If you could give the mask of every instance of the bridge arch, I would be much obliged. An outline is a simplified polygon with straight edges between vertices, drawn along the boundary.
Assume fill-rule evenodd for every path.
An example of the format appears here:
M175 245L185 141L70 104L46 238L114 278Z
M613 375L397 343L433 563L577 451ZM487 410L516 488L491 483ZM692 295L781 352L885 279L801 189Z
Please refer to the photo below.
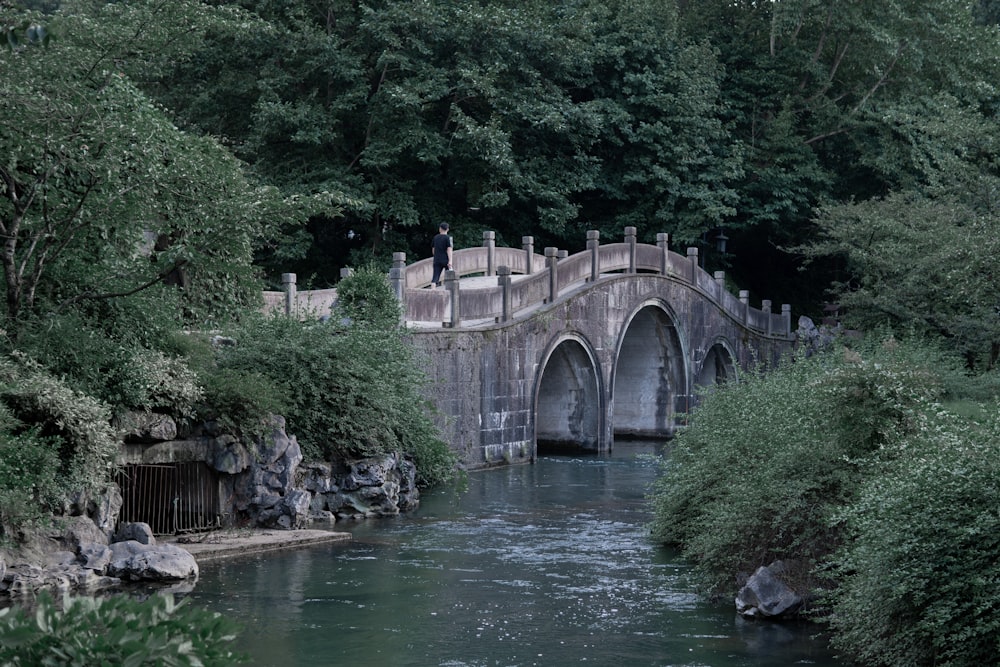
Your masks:
M554 341L540 363L535 387L534 418L536 451L544 452L589 451L597 452L607 448L602 440L605 393L598 359L592 347L585 338L575 333L565 333Z
M706 351L696 375L695 386L699 388L711 388L712 386L737 379L737 371L738 365L735 361L737 357L731 344L724 338L716 338L711 347Z
M612 384L612 429L614 434L636 437L669 437L675 430L675 415L678 402L686 402L688 394L688 375L686 345L676 314L668 304L657 298L641 302L633 311L622 328L615 359Z

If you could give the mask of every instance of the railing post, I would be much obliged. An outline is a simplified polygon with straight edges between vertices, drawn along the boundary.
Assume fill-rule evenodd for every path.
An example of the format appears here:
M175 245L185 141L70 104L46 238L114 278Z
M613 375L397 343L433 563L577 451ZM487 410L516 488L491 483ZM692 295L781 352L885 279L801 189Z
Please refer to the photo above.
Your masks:
M406 312L405 283L406 259L406 252L394 252L392 256L392 263L389 274L390 284L394 294L400 304L403 322L405 319ZM342 270L342 278L344 276Z
M699 267L699 249L696 247L687 247L687 256L690 261L691 265L690 281L692 285L697 285L697 271Z
M725 284L725 271L715 271L713 275L715 281L717 285L724 290Z
M452 270L446 270L443 272L444 280L444 287L448 292L450 296L451 314L450 321L442 324L443 326L455 328L459 326L461 322L460 309L460 299L459 282L456 271Z
M549 296L545 303L551 303L555 301L558 289L558 249L555 247L545 247L544 252L549 272Z
M784 332L786 336L791 334L791 304L782 304L781 309L782 317L784 324L785 331Z
M749 325L749 290L739 290L739 299L743 307L743 321L744 325Z
M502 312L498 322L506 322L510 320L511 316L511 267L502 265L497 268L498 284L501 289Z
M773 333L772 318L771 319L772 305L772 300L762 300L762 304L761 311L766 315L767 329L767 333L769 334Z
M594 282L598 279L600 272L599 250L600 244L600 230L589 230L586 234L587 239L586 244L587 249L591 252L591 263L590 282Z
M490 276L494 275L495 249L495 231L483 231L483 245L487 251L487 266L485 275Z
M284 308L286 316L291 316L296 313L297 289L296 285L297 277L295 273L283 273L281 276L282 288L285 295L285 304Z
M669 247L669 233L657 233L656 238L656 244L660 249L660 274L666 276L669 272L669 261L668 257Z
M636 273L636 228L633 226L625 227L625 241L629 246L629 266L628 273L632 274Z
M525 274L530 276L533 272L534 242L533 236L522 236L522 246L526 254L525 263Z

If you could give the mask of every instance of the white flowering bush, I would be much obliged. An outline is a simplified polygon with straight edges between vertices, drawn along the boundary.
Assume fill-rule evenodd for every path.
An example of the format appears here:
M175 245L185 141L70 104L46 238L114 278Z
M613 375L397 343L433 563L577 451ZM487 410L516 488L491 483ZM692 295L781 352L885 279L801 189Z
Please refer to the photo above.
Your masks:
M689 428L678 435L651 494L654 507L653 533L661 540L681 546L714 592L733 593L739 575L780 559L802 563L806 586L821 584L826 574L816 569L843 540L841 526L830 520L832 514L853 501L863 480L898 455L942 389L924 360L938 358L912 343L902 344L890 337L868 344L843 347L806 359L787 360L774 371L743 376L739 382L716 387L693 413Z
M71 389L62 379L54 377L34 361L15 353L12 357L0 359L0 399L22 423L34 425L34 433L49 439L58 455L58 475L69 488L90 488L103 486L109 479L118 452L119 442L110 424L111 414L108 406L93 398Z
M884 474L866 478L858 498L839 514L848 538L831 563L839 585L830 600L830 619L837 647L863 664L890 667L934 666L969 667L994 663L1000 646L1000 423L994 405L989 417L977 423L942 412L932 413L906 441L906 450Z

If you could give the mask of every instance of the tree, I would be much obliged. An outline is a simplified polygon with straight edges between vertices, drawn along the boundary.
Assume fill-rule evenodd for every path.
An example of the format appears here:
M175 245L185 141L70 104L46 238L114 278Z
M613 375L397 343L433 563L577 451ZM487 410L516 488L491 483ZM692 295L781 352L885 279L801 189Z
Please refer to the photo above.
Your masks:
M906 137L896 132L897 122L918 112L930 123L939 111L934 105L921 106L920 101L943 92L967 107L993 108L996 90L992 82L997 60L995 30L973 24L973 2L944 0L883 3L833 0L787 0L772 2L715 1L681 4L679 15L682 34L689 40L708 40L719 52L726 74L720 90L731 117L730 128L746 153L745 178L733 186L740 194L733 222L736 273L758 288L766 286L772 297L786 297L796 305L802 300L818 306L823 289L807 289L809 283L822 285L837 265L812 263L810 273L817 277L806 282L796 277L804 258L787 250L814 235L813 210L829 202L860 201L885 195L913 178L911 166L892 160L895 154L908 151ZM800 297L791 290L803 284Z
M691 239L732 213L731 181L740 168L737 152L727 140L718 106L717 69L709 48L677 46L674 39L674 12L668 3L610 3L380 1L363 7L340 1L275 3L248 0L241 5L257 14L267 27L249 32L215 32L203 50L150 90L191 124L222 135L260 173L290 192L335 191L347 214L342 222L315 221L315 239L327 242L326 251L347 260L342 249L366 247L379 257L401 248L422 257L438 222L450 222L459 245L479 244L483 228L498 232L498 242L517 246L523 234L535 235L537 245L582 246L587 229L596 228L617 237L625 225L640 223L643 232L666 231Z
M197 322L216 317L260 299L251 262L252 242L261 228L261 217L283 207L275 192L253 187L234 158L214 140L178 131L164 111L138 89L127 73L131 69L157 69L159 63L182 51L198 32L198 3L145 2L91 7L50 22L40 15L23 14L28 38L0 58L0 113L6 119L0 131L0 224L7 324L15 334L19 323L43 302L55 312L80 302L127 296L168 281L184 291L188 318ZM34 25L58 35L46 45L29 38Z

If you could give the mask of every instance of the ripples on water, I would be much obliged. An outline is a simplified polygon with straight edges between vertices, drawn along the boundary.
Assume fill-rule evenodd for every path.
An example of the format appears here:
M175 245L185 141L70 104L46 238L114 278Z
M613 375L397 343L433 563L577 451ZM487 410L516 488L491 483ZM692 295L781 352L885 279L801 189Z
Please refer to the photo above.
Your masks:
M694 594L685 562L648 540L645 491L657 472L646 445L618 445L613 456L596 458L543 457L535 464L471 474L465 492L443 491L425 495L418 511L393 519L336 525L353 533L354 541L205 564L192 601L223 612L245 625L240 647L259 665L436 665L459 667L587 664L732 667L738 666L837 665L823 642L808 637L815 629L741 621L729 604L711 605Z

